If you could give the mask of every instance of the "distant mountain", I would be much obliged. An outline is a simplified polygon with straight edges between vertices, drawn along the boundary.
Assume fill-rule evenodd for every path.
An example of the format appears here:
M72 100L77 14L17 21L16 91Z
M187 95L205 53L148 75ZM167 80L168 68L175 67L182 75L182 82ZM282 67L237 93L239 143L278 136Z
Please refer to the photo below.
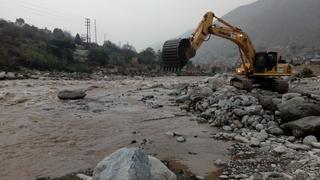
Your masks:
M292 53L296 56L304 56L308 53L312 55L316 52L320 52L320 0L259 0L251 4L239 7L222 17L223 19L236 26L239 27L249 35L257 51L263 51L267 49L280 51L280 53L288 58L292 58ZM234 43L214 36L212 36L210 40L202 45L193 61L198 62L203 62L224 61L229 60L233 62L239 58L238 48Z

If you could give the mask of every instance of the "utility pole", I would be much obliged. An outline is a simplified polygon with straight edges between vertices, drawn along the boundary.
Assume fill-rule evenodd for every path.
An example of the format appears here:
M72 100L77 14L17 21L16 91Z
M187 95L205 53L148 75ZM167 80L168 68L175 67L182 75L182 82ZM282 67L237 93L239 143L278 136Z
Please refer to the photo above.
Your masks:
M104 44L106 41L106 33L104 33Z
M97 45L97 31L96 24L96 20L94 20L95 30L95 42Z
M90 19L89 18L85 18L85 24L87 32L86 37L86 42L89 43L91 42L91 38L90 25Z

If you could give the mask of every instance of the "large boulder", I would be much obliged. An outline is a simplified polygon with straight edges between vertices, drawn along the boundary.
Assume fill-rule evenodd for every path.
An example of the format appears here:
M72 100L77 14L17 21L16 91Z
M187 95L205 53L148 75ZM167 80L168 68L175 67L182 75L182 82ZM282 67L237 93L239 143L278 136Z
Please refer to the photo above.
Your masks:
M81 90L65 90L59 91L58 96L59 99L64 99L62 100L71 99L81 99L85 97L86 96L86 92L85 91L80 89Z
M161 161L154 157L147 155L143 150L136 148L122 148L113 153L100 162L98 164L94 170L92 180L177 180L176 175L167 168Z
M149 156L149 161L151 169L151 180L177 180L177 179L176 175L165 166L161 161L156 158L152 156Z
M0 72L0 80L1 80L5 79L6 75L6 73L4 72Z
M320 133L320 117L318 116L309 116L311 117L307 117L294 121L284 124L281 126L284 130L284 131L292 133L294 136L299 137L312 134L317 135Z
M291 99L282 104L278 105L278 110L279 108L281 119L282 117L282 122L285 123L289 122L302 118L309 116L320 116L320 105L310 103L306 103L302 97L295 97Z
M146 154L143 150L135 148L127 149L129 148L122 148L113 153L100 162L98 164L94 170L92 180L150 180L151 176L151 171L150 169L148 156Z

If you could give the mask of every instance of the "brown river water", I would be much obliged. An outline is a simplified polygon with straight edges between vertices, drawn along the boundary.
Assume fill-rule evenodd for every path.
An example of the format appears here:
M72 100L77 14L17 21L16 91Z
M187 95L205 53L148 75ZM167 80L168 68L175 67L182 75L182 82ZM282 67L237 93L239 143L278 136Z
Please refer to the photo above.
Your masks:
M205 125L199 125L195 122L189 120L191 115L181 112L178 107L173 105L173 98L166 94L172 90L156 86L162 84L169 86L176 83L185 82L190 82L203 79L203 77L159 77L140 80L131 79L110 81L23 80L11 81L0 81L0 180L33 180L40 177L58 177L73 172L89 168L94 168L97 163L109 154L122 147L140 147L160 159L173 161L187 169L195 175L206 176L210 179L214 179L212 174L218 171L213 164L216 159L228 159L227 150L230 143L215 140L209 137L218 130ZM87 89L87 95L84 99L78 100L62 101L57 98L57 92L62 89ZM188 140L184 143L178 143L174 137L170 137L164 134L168 131L173 131L183 135ZM155 99L145 102L141 101L142 96L153 95ZM161 105L164 107L152 108L152 105Z

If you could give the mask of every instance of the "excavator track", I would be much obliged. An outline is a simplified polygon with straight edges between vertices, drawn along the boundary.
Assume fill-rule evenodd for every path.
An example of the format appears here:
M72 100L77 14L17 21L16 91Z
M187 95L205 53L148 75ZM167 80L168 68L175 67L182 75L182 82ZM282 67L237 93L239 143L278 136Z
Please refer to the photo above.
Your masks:
M230 80L230 85L231 85L239 89L244 90L251 91L253 88L253 81L250 79L246 77L238 76L235 77Z
M192 50L191 45L189 39L172 39L174 40L169 40L164 43L162 51L162 69L166 71L173 72L175 72L181 70L188 61L190 57L193 54L189 55Z
M283 93L287 93L289 88L289 84L288 81L282 79L266 78L248 78L244 76L236 76L230 80L230 85L231 85L239 89L244 90L250 91L254 88L252 87L258 87L262 89L268 90L276 92L283 94Z
M282 94L287 93L289 89L289 82L286 80L280 79L276 79L274 82L274 91L275 91Z

